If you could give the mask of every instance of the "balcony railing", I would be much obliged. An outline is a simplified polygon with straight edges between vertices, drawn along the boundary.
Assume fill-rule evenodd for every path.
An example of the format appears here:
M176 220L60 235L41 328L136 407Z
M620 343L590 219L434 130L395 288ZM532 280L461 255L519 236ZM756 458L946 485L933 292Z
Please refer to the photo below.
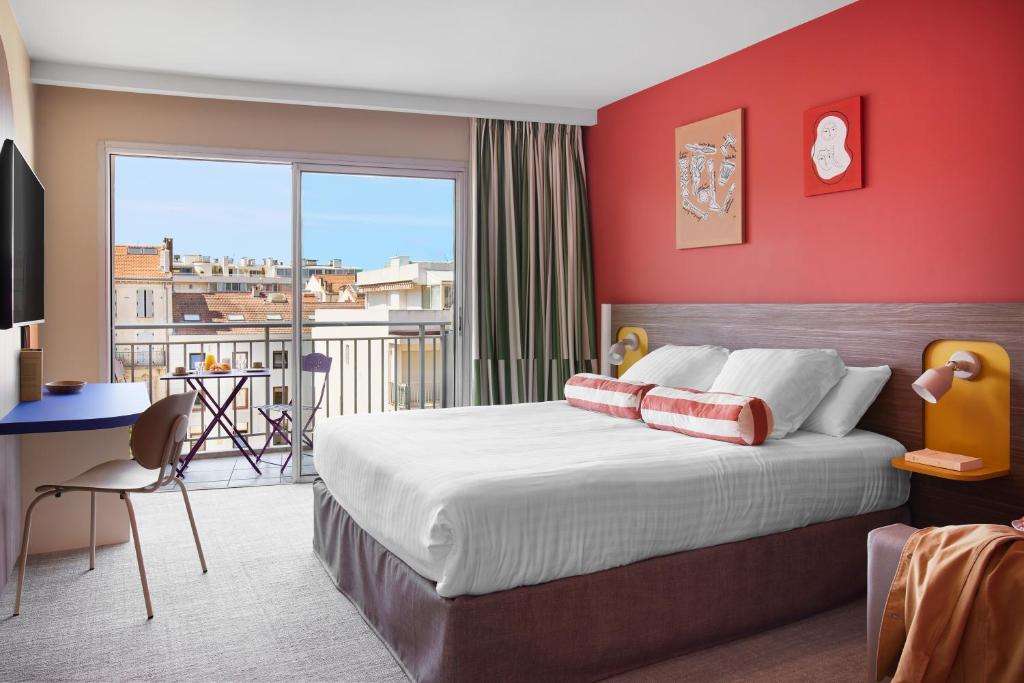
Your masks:
M452 404L451 377L453 365L450 321L414 322L382 321L303 321L303 340L298 358L292 351L291 322L254 322L147 324L118 325L114 327L114 357L122 362L126 381L146 383L152 401L183 389L179 380L163 381L161 377L180 365L191 370L196 362L212 353L218 360L228 358L233 366L263 364L270 372L270 378L251 378L228 411L228 416L258 451L268 438L268 426L256 407L263 405L289 403L295 398L292 363L301 363L301 356L316 351L333 359L329 374L301 373L303 407L313 406L324 395L313 420L347 414L444 407ZM218 426L203 445L206 453L234 452L233 443ZM198 404L190 424L189 445L202 433L212 416ZM219 404L233 390L234 379L211 379L204 382ZM268 450L285 450L285 443L271 443ZM143 341L133 338L141 332L147 336Z

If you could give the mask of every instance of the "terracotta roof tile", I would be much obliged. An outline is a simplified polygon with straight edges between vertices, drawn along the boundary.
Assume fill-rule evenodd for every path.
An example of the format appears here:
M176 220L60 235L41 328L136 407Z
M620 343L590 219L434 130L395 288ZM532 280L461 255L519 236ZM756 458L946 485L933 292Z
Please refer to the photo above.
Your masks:
M411 280L405 280L403 281L398 281L369 284L363 284L359 286L360 292L374 292L412 290L417 284Z
M318 275L314 276L320 281L322 287L327 291L331 293L338 293L345 285L356 284L356 274L333 274L331 275Z
M172 297L173 323L187 323L186 315L199 316L195 322L214 323L232 322L228 316L241 314L245 322L254 323L292 322L291 296L286 294L283 301L272 301L267 297L256 297L246 293L222 292L213 293L195 292L175 292ZM248 335L260 333L260 329L248 328L200 328L177 328L175 334L200 335ZM304 318L319 309L361 309L365 307L363 300L350 303L323 303L303 296L302 305ZM290 333L287 328L271 329L271 335L286 335ZM268 320L268 315L280 316L280 319Z
M125 279L166 280L171 280L171 274L162 270L160 266L160 253L163 247L159 245L114 245L114 278L121 280ZM128 253L130 249L145 249L154 253L136 254Z

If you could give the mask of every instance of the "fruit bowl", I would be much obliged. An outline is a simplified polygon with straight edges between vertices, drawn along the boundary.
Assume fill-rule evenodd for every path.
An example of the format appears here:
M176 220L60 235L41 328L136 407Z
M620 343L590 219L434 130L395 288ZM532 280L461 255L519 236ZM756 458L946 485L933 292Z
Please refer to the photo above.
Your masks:
M87 382L78 380L63 380L46 383L45 386L49 393L57 395L64 395L78 393L86 386Z

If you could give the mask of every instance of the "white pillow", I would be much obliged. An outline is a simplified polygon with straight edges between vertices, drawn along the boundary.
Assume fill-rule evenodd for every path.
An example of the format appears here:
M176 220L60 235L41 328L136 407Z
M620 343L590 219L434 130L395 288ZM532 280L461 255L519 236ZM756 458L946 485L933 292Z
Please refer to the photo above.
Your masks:
M729 350L718 346L707 345L699 346L681 346L665 345L645 355L630 367L619 379L640 382L673 388L683 388L705 391L709 388L728 359Z
M826 395L838 382L845 372L845 365L836 352L830 349L746 349L732 352L722 370L711 386L710 391L731 393L760 398L768 402L774 417L775 427L769 438L782 438L798 429Z
M802 425L801 429L839 437L843 437L853 429L878 396L892 374L888 366L866 368L848 367L845 375L828 393Z

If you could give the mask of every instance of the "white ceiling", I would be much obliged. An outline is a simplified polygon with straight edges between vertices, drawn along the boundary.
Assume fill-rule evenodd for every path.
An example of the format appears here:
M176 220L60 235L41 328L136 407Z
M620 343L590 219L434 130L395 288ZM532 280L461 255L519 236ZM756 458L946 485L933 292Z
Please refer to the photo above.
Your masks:
M424 0L10 0L33 62L34 82L136 91L453 114L593 123L596 108L724 56L842 6L851 0Z

